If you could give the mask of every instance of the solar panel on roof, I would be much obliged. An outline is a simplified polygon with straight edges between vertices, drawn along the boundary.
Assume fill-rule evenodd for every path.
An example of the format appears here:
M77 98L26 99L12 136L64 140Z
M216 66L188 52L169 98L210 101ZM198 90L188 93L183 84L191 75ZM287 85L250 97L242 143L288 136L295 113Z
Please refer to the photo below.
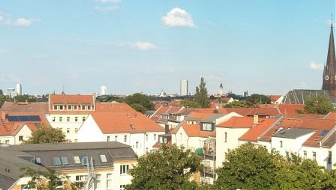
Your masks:
M8 120L11 122L22 121L20 122L35 121L41 121L40 117L37 115L26 115L22 116L8 116Z

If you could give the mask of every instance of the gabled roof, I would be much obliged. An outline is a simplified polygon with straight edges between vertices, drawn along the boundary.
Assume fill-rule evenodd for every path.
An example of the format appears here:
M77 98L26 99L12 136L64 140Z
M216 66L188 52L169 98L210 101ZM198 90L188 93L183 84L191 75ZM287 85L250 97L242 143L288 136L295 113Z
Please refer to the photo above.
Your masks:
M225 128L252 128L253 126L253 121L254 119L250 117L233 117L228 120L228 121L221 123L217 124L216 127Z
M51 94L49 97L49 101L50 105L57 104L87 104L94 105L94 99L95 101L94 95L78 95L60 94Z
M33 103L21 102L5 102L1 108L0 111L2 112L9 113L13 112L20 113L44 113L48 112L48 103L46 102L37 102Z
M157 124L153 121L140 113L136 112L137 113L131 112L95 112L97 113L92 113L91 115L101 130L104 134L119 133L129 133L152 132L163 132L164 130L161 126Z
M259 120L258 124L249 129L246 133L239 138L239 140L246 141L258 141L259 137L268 130L275 125L278 120L279 119L271 118L266 118L268 119L263 119Z
M184 130L188 137L200 137L205 138L212 137L216 137L216 131L202 131L201 128L200 124L187 124L187 121L184 121L182 124L171 131L172 134L176 134L179 130L181 127Z

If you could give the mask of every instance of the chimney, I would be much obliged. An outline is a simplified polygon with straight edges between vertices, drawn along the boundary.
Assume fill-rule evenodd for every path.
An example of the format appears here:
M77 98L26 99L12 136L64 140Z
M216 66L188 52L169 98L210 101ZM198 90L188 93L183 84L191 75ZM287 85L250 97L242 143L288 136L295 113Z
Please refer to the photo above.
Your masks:
M165 134L168 134L169 130L169 125L167 124L165 124Z
M259 123L258 119L258 115L254 115L253 119L253 123L254 125L258 125L258 121Z

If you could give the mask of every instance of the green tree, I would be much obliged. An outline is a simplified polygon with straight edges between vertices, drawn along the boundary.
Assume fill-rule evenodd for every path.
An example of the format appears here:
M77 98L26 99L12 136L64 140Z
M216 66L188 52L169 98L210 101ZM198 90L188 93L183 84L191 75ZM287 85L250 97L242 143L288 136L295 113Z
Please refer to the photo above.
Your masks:
M246 98L246 101L251 103L254 104L269 104L271 103L271 99L268 97L264 95L260 94L252 94L252 95Z
M333 105L331 101L325 96L314 96L307 99L304 106L304 110L306 113L313 114L326 114L334 110L335 110Z
M3 95L3 91L4 90L0 89L0 95Z
M187 100L183 100L181 103L181 105L187 108L199 108L202 106L198 105L200 104L194 101Z
M226 160L223 164L223 167L217 170L218 179L216 180L215 185L217 189L231 189L229 190L242 189L256 190L263 189L269 189L273 186L276 179L276 167L275 163L273 159L277 157L275 153L269 153L266 148L258 145L254 145L250 143L242 144L239 148L229 151L226 155Z
M23 142L26 144L33 144L52 143L58 143L65 142L66 140L65 136L61 130L50 127L46 127L46 128L39 129L35 131L33 131L31 137L27 140Z
M27 189L48 190L77 190L79 186L76 185L72 183L64 176L54 170L55 169L47 168L41 172L41 170L37 170L30 168L22 168L21 170L25 173L20 177L28 176L32 179L28 182L27 186L28 185Z
M150 110L154 109L154 105L149 99L147 96L139 93L135 93L135 94L127 96L124 101L134 109L139 112L144 113L148 110Z
M244 100L239 100L241 101L234 101L230 103L225 105L226 108L254 108L259 106L256 104L254 104L250 102L248 102Z
M194 99L194 101L198 103L202 108L206 108L210 107L210 103L207 92L206 83L203 77L202 76L200 83L198 87L196 87L196 93Z
M19 102L27 102L25 101L30 102L36 102L36 98L28 95L19 95L14 97L14 101Z
M197 188L197 184L195 182L191 182L190 178L193 173L199 170L200 166L200 158L190 151L183 148L179 149L176 145L168 146L163 145L161 149L156 152L152 152L145 155L137 159L137 164L132 170L131 168L129 172L133 177L131 185L126 186L126 190L136 190L141 189L145 190L149 189L166 190L171 190L188 189L192 190Z

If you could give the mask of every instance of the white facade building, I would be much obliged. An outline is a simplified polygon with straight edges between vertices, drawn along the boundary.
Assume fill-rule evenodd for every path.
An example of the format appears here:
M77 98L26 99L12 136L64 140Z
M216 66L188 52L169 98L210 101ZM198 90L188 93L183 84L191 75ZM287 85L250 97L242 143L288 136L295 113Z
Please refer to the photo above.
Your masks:
M100 93L100 95L107 95L107 87L105 86L101 86Z
M22 95L22 85L20 84L16 84L16 95Z
M188 94L188 80L184 79L180 82L180 95L183 96L187 96Z

